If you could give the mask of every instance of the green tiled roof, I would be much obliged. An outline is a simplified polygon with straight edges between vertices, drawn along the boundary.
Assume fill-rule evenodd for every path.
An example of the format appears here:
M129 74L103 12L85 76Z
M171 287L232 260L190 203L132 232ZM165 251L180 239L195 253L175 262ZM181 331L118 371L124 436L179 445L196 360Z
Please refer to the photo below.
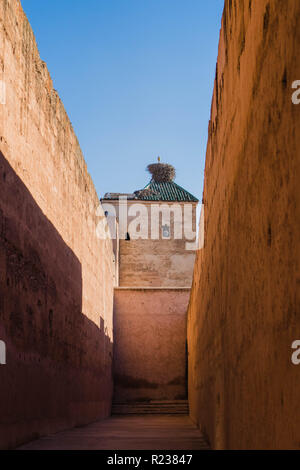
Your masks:
M153 201L166 201L189 202L198 202L198 199L173 181L162 182L158 182L151 180L149 184L141 191L135 193L138 200Z

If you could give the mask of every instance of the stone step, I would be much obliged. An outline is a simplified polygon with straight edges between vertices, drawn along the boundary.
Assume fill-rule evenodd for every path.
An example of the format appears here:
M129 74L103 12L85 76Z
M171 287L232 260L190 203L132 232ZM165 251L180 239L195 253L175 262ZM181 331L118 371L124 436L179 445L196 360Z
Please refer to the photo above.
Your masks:
M145 414L151 414L149 415L160 414L158 415L166 414L179 415L177 414L184 415L188 415L189 413L188 409L156 409L158 408L152 409L139 409L131 407L131 408L125 407L127 408L114 407L112 410L112 415L129 415L136 414L140 415Z
M189 415L189 408L188 401L184 400L176 400L174 401L160 401L138 402L125 402L113 403L112 412L113 415L146 414L158 414Z

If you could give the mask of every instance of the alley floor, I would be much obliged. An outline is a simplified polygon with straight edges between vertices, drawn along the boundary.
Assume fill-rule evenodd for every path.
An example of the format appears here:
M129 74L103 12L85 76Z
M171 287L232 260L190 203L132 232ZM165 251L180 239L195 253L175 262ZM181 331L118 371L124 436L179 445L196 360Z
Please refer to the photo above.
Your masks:
M108 419L81 428L77 428L46 437L21 447L21 449L28 450L204 450L208 449L207 443L197 428L192 422L188 416L158 415L151 416L114 416Z

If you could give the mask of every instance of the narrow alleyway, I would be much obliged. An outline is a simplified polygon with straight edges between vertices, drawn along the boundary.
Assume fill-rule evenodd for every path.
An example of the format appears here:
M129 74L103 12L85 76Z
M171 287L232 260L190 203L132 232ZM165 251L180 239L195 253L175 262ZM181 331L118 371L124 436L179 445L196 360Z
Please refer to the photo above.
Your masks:
M192 422L188 416L174 416L170 415L130 416L114 416L106 420L89 425L85 427L75 429L46 437L22 447L21 449L30 450L207 450L208 446L197 428Z

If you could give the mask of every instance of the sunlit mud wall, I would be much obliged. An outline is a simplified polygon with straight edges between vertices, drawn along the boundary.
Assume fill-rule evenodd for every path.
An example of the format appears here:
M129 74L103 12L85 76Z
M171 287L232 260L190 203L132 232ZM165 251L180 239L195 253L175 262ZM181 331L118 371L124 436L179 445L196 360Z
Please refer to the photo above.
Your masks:
M292 104L292 83L300 78L299 46L300 42L300 2L296 0L227 1L223 17L206 160L204 199L205 211L205 247L198 254L195 267L193 287L188 316L189 368L189 396L192 417L205 432L214 448L238 449L283 448L300 448L299 405L300 366L293 365L291 360L293 340L300 339L299 280L299 193L300 105Z
M186 315L189 297L190 289L180 288L155 289L150 288L119 288L115 290L114 307L114 375L115 385L114 398L115 402L125 402L153 400L168 400L185 399L187 390L186 375L187 369L186 346Z
M5 341L7 349L6 365L0 365L0 448L12 447L39 436L107 416L110 412L112 389L112 342L113 258L111 242L98 240L96 234L98 198L71 125L60 99L54 89L46 66L40 59L33 33L18 0L0 0L0 69L1 91L0 120L0 340Z
M196 215L197 203L187 202L183 203L166 201L150 203L142 200L128 200L127 205L128 234L131 240L119 239L119 285L123 287L191 287L195 257L195 247L196 225ZM119 201L102 200L106 209L114 211L120 222ZM163 239L163 228L164 224L169 225L170 235L168 239ZM139 220L143 220L144 225L140 234L140 227L136 228L137 224L136 210ZM144 239L136 238L135 230ZM131 224L134 224L134 231L131 233ZM184 226L184 219L188 221ZM134 211L134 215L129 215Z

